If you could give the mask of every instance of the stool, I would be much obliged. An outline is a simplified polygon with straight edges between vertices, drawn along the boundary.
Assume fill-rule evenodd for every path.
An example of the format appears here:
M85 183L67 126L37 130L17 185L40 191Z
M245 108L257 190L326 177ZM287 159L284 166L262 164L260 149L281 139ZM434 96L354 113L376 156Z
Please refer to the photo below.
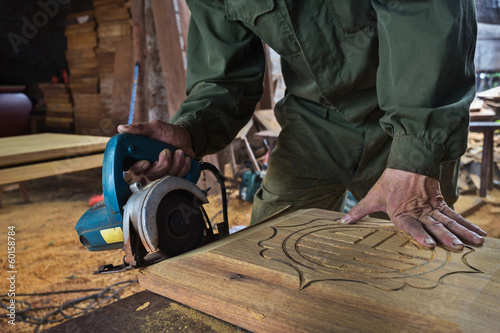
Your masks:
M482 158L481 164L480 179L480 197L486 197L487 191L493 189L493 175L494 167L493 169L494 157L494 132L500 129L500 123L492 122L470 122L470 130L476 132L483 132L484 136Z

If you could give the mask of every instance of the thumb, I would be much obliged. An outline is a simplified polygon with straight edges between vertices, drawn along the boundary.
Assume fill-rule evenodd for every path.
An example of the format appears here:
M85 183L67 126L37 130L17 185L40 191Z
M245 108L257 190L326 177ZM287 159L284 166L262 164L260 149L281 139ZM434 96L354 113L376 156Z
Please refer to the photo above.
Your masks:
M356 222L368 215L375 212L380 211L380 207L378 203L377 197L372 190L366 196L366 197L361 200L342 218L341 223L346 224L351 224Z
M134 124L124 125L119 125L117 129L119 133L126 133L140 135L147 136L151 136L154 132L154 131L152 127L149 123L132 123Z

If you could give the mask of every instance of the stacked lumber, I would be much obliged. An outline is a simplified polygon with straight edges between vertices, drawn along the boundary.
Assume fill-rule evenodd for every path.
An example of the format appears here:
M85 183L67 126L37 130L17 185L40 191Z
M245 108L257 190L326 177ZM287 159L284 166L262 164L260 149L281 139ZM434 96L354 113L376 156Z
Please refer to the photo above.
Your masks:
M100 94L101 101L104 108L109 115L113 104L112 100L114 81L114 66L116 49L118 44L132 39L130 5L129 1L123 0L94 0L95 14L97 25L97 29L98 43L96 51L98 67Z
M68 85L63 83L41 83L40 88L43 92L46 109L45 126L47 130L55 132L71 132L73 124L73 109L70 92Z
M66 55L70 72L70 86L72 93L74 104L75 132L81 134L88 134L92 131L99 128L99 123L103 116L104 111L100 103L98 69L98 60L96 56L97 39L96 24L94 12L89 12L79 13L68 16L67 25L65 33L68 47Z
M483 107L493 110L498 116L500 113L500 87L496 87L496 88L491 89L478 93L478 97L484 101L484 103Z

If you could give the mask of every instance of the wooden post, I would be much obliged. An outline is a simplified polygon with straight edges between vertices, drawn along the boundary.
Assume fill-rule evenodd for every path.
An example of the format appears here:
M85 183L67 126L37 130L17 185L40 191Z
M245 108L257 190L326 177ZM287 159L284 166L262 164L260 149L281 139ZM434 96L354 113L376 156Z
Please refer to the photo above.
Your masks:
M183 61L180 42L180 35L177 28L175 10L172 0L167 0L163 1L157 0L153 0L152 5L159 52L163 76L166 89L168 109L170 118L174 115L185 98L186 74Z
M266 59L266 69L264 79L264 91L261 99L258 104L256 108L257 110L262 109L272 109L274 105L274 91L272 77L272 63L270 58L269 47L264 43L264 47Z
M125 39L116 46L115 60L114 65L114 80L112 97L111 118L114 125L113 133L116 133L116 126L118 125L127 123L130 106L130 102L133 80L134 62L134 58L132 42L130 39Z
M178 2L179 14L180 18L181 32L184 44L184 51L186 51L187 47L187 40L188 32L190 17L190 11L186 3L186 0L177 0Z
M138 62L140 67L139 72L139 76L137 82L137 90L134 117L134 122L147 121L147 116L145 108L144 91L146 85L146 81L147 55L147 50L145 38L145 25L144 0L135 0L131 2L132 24L133 47L134 53L134 65Z

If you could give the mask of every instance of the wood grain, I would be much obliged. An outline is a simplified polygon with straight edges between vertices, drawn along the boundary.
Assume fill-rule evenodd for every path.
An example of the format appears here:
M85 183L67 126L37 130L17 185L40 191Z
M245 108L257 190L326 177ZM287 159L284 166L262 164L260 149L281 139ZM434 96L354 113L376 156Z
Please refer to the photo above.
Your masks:
M75 157L91 154L104 151L106 144L109 139L108 137L104 137L80 135L62 134L45 133L41 134L35 134L2 138L0 140L0 168L10 166L62 158Z
M3 169L0 169L0 185L10 184L29 180L58 175L95 168L102 167L104 154L96 154L85 156L65 159L54 161L21 166Z
M139 280L142 286L152 291L254 332L331 332L341 331L386 332L458 332L492 332L498 330L499 320L498 300L500 296L500 240L487 238L481 247L466 247L463 251L454 252L442 247L431 250L420 248L405 234L383 220L366 219L354 225L342 225L339 221L343 214L314 209L300 211L253 226L217 242L177 257L156 264L140 271Z
M128 120L130 109L130 105L134 76L134 58L132 40L129 38L124 40L117 45L117 51L115 55L114 72L114 83L112 93L112 100L111 117L115 126L115 127L121 124L126 124Z
M181 103L186 97L185 91L186 87L186 73L182 56L182 51L180 41L180 34L178 30L176 22L175 9L172 1L152 1L152 6L160 59L164 81L166 89L169 117L172 118L177 111Z

